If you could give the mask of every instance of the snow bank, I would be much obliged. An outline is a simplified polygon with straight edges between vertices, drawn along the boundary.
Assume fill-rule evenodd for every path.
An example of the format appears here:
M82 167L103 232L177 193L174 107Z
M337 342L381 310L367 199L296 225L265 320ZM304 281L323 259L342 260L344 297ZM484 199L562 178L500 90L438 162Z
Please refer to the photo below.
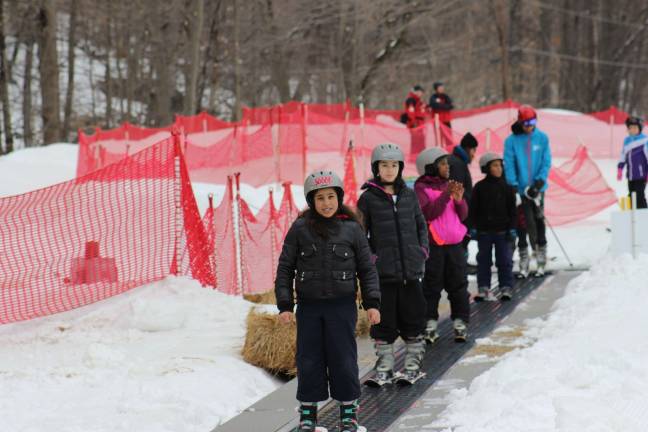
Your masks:
M644 336L648 325L646 282L648 274L648 255L633 262L629 256L599 261L593 269L570 283L566 295L556 304L548 319L529 321L529 334L538 341L533 346L509 353L496 365L473 381L468 389L455 390L451 395L452 402L437 422L430 426L452 428L453 432L586 431L644 431L648 429L648 367L648 339Z
M0 358L0 416L5 431L136 431L145 432L209 431L278 387L279 383L264 372L243 362L239 355L245 332L245 319L251 304L241 299L203 288L197 282L184 278L168 278L78 310L31 321L0 326L0 344L3 354Z

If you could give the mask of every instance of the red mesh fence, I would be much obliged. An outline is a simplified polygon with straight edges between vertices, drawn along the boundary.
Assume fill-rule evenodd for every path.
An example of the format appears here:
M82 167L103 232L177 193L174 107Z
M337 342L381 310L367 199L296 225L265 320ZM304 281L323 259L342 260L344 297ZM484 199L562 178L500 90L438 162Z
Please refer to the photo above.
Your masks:
M213 285L215 281L210 267L206 234L200 219L178 136L161 141L118 162L77 179L21 195L0 198L0 236L2 247L2 271L0 275L0 324L19 321L73 309L123 292L140 285L158 280L172 273L192 276L206 285Z
M223 183L226 176L238 172L253 186L286 181L300 183L309 171L326 168L342 172L344 168L344 156L349 142L353 142L358 160L359 176L363 179L369 175L367 160L370 152L377 144L388 141L400 145L411 162L422 149L440 145L449 148L457 144L466 132L471 132L480 139L480 151L501 149L500 145L510 133L510 126L516 117L517 102L509 102L453 113L452 130L430 117L421 127L411 130L398 121L400 111L358 109L347 103L334 105L291 103L272 107L246 108L242 122L228 123L204 113L194 116L176 116L176 126L183 128L187 136L185 147L186 162L193 181ZM612 107L606 111L591 114L559 113L554 110L539 110L539 127L549 135L554 157L570 158L581 145L585 145L592 156L598 158L616 158L626 134L623 123L626 114ZM110 131L97 130L94 135L79 134L78 176L93 171L153 144L169 134L171 128L145 129L126 124L121 128ZM415 175L413 165L407 164L405 175Z

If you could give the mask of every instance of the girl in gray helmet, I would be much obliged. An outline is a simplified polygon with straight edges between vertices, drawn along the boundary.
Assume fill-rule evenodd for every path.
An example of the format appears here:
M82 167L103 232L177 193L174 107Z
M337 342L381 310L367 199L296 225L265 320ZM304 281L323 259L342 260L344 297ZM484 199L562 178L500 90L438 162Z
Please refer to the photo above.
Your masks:
M371 167L374 177L362 186L363 192L358 201L358 209L361 213L371 248L374 255L380 280L381 298L381 322L371 328L371 335L374 341L378 359L375 366L375 375L367 381L368 385L381 385L394 381L394 342L400 336L406 343L406 354L403 376L397 382L412 383L421 377L420 364L425 351L423 332L425 325L425 300L422 289L422 283L428 251L427 226L414 191L406 185L402 178L404 166L404 157L400 148L394 144L387 143L378 145L372 152Z
M309 208L299 216L287 233L279 260L275 285L277 304L282 322L289 323L297 316L297 398L300 402L300 417L299 432L315 431L317 426L317 403L330 397L340 402L340 432L354 432L366 430L358 424L358 399L360 395L355 328L357 319L356 288L359 279L363 304L371 324L380 322L380 293L376 270L366 236L356 216L343 202L344 193L342 180L332 171L317 171L306 177L304 192ZM297 306L296 314L293 315L295 293Z
M465 342L470 313L469 296L467 289L468 285L466 274L466 258L462 243L466 233L466 227L461 223L468 216L468 206L463 196L464 190L462 184L449 179L448 153L442 148L436 147L425 150L418 157L416 163L420 176L415 183L415 190L428 225L430 237L430 255L427 261L424 282L424 292L427 304L427 321L425 335L428 342L433 343L437 336L438 307L442 289L447 292L451 308L451 317L454 324L456 342Z

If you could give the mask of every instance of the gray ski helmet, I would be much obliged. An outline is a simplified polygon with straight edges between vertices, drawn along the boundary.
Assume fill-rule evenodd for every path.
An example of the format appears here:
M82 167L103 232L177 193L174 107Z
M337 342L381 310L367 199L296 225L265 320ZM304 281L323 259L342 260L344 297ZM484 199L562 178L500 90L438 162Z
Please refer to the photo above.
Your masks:
M373 175L377 177L378 175L378 163L381 161L395 161L399 162L399 176L401 175L404 167L404 155L401 149L396 144L388 143L383 143L374 148L371 157L371 166Z
M335 172L328 170L318 170L320 171L315 171L308 175L304 183L304 194L308 204L312 207L312 197L314 192L320 189L333 188L337 191L339 204L342 204L344 193L344 187L343 182Z
M488 165L492 162L496 160L498 160L503 161L503 160L502 156L496 153L492 152L488 152L486 153L480 157L479 161L479 165L482 173L487 174L488 174Z
M448 156L448 152L444 149L440 147L434 147L425 150L419 154L416 160L416 166L418 174L422 176L425 174L425 167L436 162L440 157Z

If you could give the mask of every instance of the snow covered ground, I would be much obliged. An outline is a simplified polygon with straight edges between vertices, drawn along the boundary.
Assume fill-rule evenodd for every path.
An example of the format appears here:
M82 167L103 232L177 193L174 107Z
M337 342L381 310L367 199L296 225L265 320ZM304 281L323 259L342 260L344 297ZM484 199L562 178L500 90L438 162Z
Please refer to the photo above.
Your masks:
M599 259L591 270L571 282L564 297L558 301L547 319L529 321L523 338L536 341L530 346L507 354L495 365L472 382L468 388L456 390L450 395L451 403L439 420L430 425L448 432L590 431L595 432L629 431L642 432L648 430L648 368L648 339L644 336L648 324L646 284L648 273L648 255L643 255L634 262L629 256Z
M37 320L0 326L0 389L0 418L4 418L2 430L21 432L52 431L206 431L234 415L280 385L272 377L242 361L239 352L243 342L245 317L251 305L243 300L205 289L189 279L170 278L90 306ZM603 259L610 243L609 220L612 207L587 220L555 230L577 266L598 262L597 269L575 281L548 321L531 324L527 336L539 341L529 348L512 352L470 387L454 394L454 402L443 418L443 424L467 431L512 430L564 431L579 430L636 430L628 417L645 415L639 397L646 399L646 370L641 363L648 352L639 331L646 327L645 296L641 292L648 262L645 256L638 262ZM40 148L21 150L0 159L0 196L14 195L75 177L77 147L66 143ZM195 184L195 193L202 212L207 204L207 194L213 192L218 205L226 188L217 185ZM256 189L243 184L242 195L255 210L261 207L267 198L267 186ZM609 184L616 188L619 195L625 194L625 183L615 181L615 161L597 161ZM549 234L549 255L557 257L552 266L562 268L568 266L554 238ZM301 187L295 186L292 192L300 205L304 204ZM281 198L280 188L275 188L277 203ZM612 419L598 427L606 416Z

